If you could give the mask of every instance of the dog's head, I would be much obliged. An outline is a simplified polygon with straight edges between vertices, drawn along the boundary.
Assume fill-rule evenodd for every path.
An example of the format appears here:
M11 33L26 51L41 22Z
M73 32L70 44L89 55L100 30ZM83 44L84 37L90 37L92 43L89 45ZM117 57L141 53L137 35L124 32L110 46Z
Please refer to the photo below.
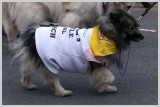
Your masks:
M138 26L139 26L137 22L131 15L124 11L117 9L115 9L115 10L111 12L107 15L102 17L97 20L97 23L99 26L100 31L105 35L108 32L112 32L115 36L115 42L116 42L118 47L122 49L126 49L126 48L130 43L132 41L138 42L142 40L144 37L140 32L138 28Z
M129 11L135 4L135 2L113 2L113 7L119 9L121 9L125 11Z

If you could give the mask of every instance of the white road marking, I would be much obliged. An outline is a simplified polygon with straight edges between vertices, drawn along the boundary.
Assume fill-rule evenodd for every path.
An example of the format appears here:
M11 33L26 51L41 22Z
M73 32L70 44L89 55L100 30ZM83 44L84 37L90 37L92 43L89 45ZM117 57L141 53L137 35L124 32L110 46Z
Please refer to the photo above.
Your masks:
M150 29L138 29L141 31L154 32L158 32L156 30Z

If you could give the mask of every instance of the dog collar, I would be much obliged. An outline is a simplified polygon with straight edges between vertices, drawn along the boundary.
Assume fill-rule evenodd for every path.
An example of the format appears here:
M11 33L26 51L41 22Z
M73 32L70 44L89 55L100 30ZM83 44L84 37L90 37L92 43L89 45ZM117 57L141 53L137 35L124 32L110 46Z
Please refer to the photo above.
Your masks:
M95 26L97 27L94 27L91 39L90 46L91 49L95 57L96 56L105 56L117 53L120 49L117 48L116 44L113 40L114 36L115 37L112 33L108 33L105 35L102 34L99 29L99 26Z

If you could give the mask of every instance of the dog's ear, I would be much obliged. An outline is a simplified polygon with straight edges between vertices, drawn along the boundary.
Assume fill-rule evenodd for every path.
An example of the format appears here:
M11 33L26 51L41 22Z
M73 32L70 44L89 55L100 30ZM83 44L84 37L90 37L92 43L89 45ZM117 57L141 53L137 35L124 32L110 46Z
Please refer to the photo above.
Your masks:
M117 20L118 19L118 15L116 13L110 12L110 18L113 20Z
M107 16L101 16L98 20L97 18L96 24L99 25L99 30L100 30L102 34L106 35L108 32L112 32L115 33L116 32L114 27L110 20Z

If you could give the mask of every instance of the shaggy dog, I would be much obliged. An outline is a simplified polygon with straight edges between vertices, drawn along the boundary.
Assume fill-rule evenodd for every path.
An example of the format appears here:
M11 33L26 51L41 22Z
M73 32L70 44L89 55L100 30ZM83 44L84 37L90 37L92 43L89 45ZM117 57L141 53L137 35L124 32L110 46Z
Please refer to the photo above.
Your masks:
M66 27L64 26L76 28L77 27L86 27L84 28L94 27L96 20L106 12L110 11L114 8L120 8L126 10L127 10L135 4L132 2L115 2L111 3L95 2L88 2L90 3L84 2L3 2L2 5L2 21L5 33L6 33L9 41L11 43L17 36L26 26L29 22L39 23L45 20L47 20L54 21L59 23L59 27L60 26Z
M96 22L96 27L87 29L82 29L76 28L76 29L65 27L54 26L54 24L49 22L44 22L40 24L30 24L13 44L11 48L14 55L14 59L20 58L19 59L21 66L20 70L22 74L21 84L27 89L35 89L37 85L35 85L30 82L31 76L37 72L43 75L46 80L51 86L54 90L56 96L64 96L71 95L72 91L64 89L59 82L58 72L62 71L77 72L75 71L82 72L90 72L91 83L98 87L98 92L114 92L118 90L115 86L111 86L111 84L114 80L114 75L110 71L108 66L107 61L112 62L112 64L116 64L119 65L118 58L117 54L121 51L122 52L127 49L131 41L139 42L144 38L138 29L138 25L135 19L130 15L124 11L117 9L105 15L100 17ZM102 44L99 40L103 40ZM85 65L87 65L87 69L85 69ZM47 43L47 38L49 40ZM108 50L105 49L108 48Z

